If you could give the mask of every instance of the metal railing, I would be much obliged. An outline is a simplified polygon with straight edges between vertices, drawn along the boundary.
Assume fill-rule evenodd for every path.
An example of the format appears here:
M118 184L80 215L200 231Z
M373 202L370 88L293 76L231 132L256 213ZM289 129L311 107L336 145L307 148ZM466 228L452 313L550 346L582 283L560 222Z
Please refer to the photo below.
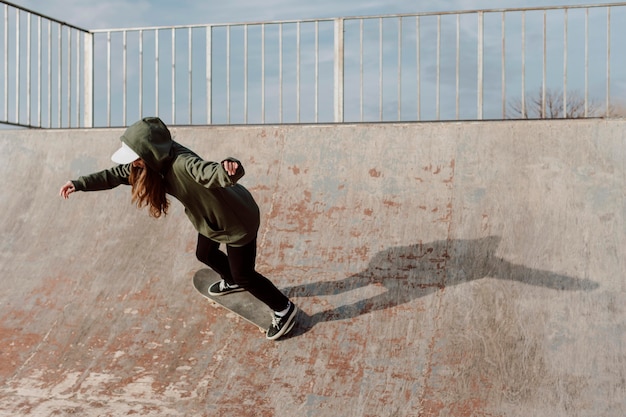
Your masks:
M457 120L521 118L624 116L626 85L626 3L559 7L500 9L290 21L115 29L87 31L4 2L3 58L4 99L0 106L0 123L40 127L125 126L146 115L158 115L169 124L249 124Z
M3 82L0 88L0 123L11 125L33 127L50 127L91 126L92 99L91 58L91 34L86 30L42 15L30 10L2 1L2 27L0 44L2 60L0 67Z

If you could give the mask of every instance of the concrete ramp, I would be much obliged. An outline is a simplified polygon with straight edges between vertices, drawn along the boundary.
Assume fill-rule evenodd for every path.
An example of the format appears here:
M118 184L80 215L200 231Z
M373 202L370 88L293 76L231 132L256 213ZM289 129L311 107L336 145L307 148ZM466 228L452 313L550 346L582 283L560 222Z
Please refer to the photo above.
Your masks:
M563 121L172 128L175 138L212 161L236 155L248 171L242 181L254 194L263 210L257 267L297 302L303 313L291 337L275 342L265 340L254 327L213 306L195 292L190 280L201 265L195 258L195 233L177 202L166 219L156 220L131 205L128 187L97 193L76 193L66 202L57 195L64 181L110 166L109 155L117 148L120 129L0 131L1 227L0 276L0 416L388 416L558 416L621 417L626 414L626 192L626 121Z

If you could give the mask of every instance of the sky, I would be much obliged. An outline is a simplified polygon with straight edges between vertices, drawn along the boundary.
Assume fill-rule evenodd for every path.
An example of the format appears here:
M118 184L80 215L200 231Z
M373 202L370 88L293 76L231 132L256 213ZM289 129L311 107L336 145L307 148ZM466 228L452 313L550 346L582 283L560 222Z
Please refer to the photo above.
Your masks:
M11 0L15 4L85 29L98 29L219 23L236 23L266 21L360 16L441 11L453 11L482 9L601 4L608 2L600 0L396 0L317 0L313 1L297 0L230 0L226 1L206 0L153 0L103 0L95 2L80 0Z
M437 32L435 18L425 18L420 22L421 69L417 70L415 19L407 19L403 27L402 54L397 51L398 19L386 19L383 42L378 42L378 20L366 20L365 37L369 38L363 57L365 68L359 93L358 20L347 21L344 30L346 75L344 96L346 121L385 120L417 120L441 120L463 119L477 117L477 14L461 16L459 24L454 16L442 17L441 70L437 68L436 44ZM103 0L96 2L77 0L11 0L14 4L85 30L285 21L477 10L609 4L601 0L273 0L178 0ZM297 59L293 52L296 36L288 25L270 25L266 35L266 81L253 80L259 75L259 25L250 28L249 68L250 84L244 93L241 26L230 31L232 54L227 68L225 29L217 27L213 33L212 102L213 123L236 123L312 121L315 116L313 84L312 24L302 24L303 56ZM535 95L545 81L550 89L565 91L563 78L572 96L585 91L583 47L584 12L572 11L569 15L567 52L563 46L564 15L562 10L548 15L547 45L543 46L542 13L529 13L526 20L525 63L522 58L521 13L507 14L506 54L502 49L500 13L485 13L484 56L486 118L499 118L503 112L503 104L518 100L524 90ZM116 125L141 116L141 112L157 112L177 123L200 122L206 115L207 99L202 97L204 59L196 51L204 42L203 31L194 32L194 68L193 93L187 94L185 32L177 33L175 90L170 87L169 31L159 31L160 44L150 30L144 34L145 61L149 62L155 44L159 44L161 75L157 80L149 63L141 70L137 69L138 30L128 34L128 110L121 105L121 35L112 35L112 102L107 105L106 34L96 34L94 39L94 117L97 126ZM590 12L589 90L592 100L623 101L626 94L626 74L619 70L626 65L625 46L619 40L624 36L626 8L622 7L612 15L610 94L606 94L607 53L605 8ZM320 46L326 36L326 44L319 56L320 121L333 120L332 23L320 25ZM282 35L284 73L279 73L277 40ZM301 61L302 80L300 90L295 89L295 61ZM455 57L457 23L461 27L460 58ZM542 75L542 50L547 47L547 74ZM303 120L296 116L296 100L302 100ZM144 74L145 89L139 88L138 73ZM279 76L285 79L285 92L277 86ZM380 60L377 47L384 44L385 57ZM10 83L7 96L14 97L16 88ZM564 77L564 50L568 61L567 77ZM506 88L500 80L506 66ZM64 86L60 94L65 102L68 95ZM384 86L379 86L380 72L384 74ZM250 119L241 109L250 106ZM396 78L401 57L403 71ZM379 60L384 62L385 70L379 72ZM278 26L286 32L281 35L275 33ZM525 82L519 75L525 65ZM419 72L419 84L411 71ZM150 88L156 78L159 89ZM12 101L7 107L15 115ZM13 68L10 64L8 71L11 80ZM505 56L506 64L501 66L501 56ZM15 48L9 42L10 56ZM501 98L501 91L506 91L506 99ZM10 33L15 24L10 20ZM48 83L54 85L56 75ZM27 112L22 108L20 118Z

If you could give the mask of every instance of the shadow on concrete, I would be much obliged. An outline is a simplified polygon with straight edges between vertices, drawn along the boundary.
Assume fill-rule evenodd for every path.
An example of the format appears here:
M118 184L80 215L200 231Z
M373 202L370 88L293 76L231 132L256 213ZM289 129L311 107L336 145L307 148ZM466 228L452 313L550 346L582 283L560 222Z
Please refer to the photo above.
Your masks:
M302 334L320 322L349 319L371 312L397 306L431 294L446 287L457 285L488 277L498 279L516 281L529 285L543 287L558 291L592 291L600 286L596 283L587 279L581 279L543 270L535 269L511 263L495 255L501 239L495 236L472 240L446 240L406 246L393 247L378 253L373 257L364 271L336 281L322 281L284 288L284 292L291 297L324 296L336 295L371 285L380 287L384 291L369 298L363 299L309 316L301 310L297 328L290 333L291 337Z

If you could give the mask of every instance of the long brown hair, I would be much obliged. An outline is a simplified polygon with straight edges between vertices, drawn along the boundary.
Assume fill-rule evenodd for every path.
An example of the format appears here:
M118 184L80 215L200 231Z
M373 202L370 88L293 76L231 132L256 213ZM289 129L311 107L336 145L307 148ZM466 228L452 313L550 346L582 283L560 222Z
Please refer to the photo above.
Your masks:
M148 206L150 216L157 218L167 215L169 204L166 193L166 186L161 174L147 167L143 168L132 166L129 181L132 187L132 202L136 204L138 208Z

